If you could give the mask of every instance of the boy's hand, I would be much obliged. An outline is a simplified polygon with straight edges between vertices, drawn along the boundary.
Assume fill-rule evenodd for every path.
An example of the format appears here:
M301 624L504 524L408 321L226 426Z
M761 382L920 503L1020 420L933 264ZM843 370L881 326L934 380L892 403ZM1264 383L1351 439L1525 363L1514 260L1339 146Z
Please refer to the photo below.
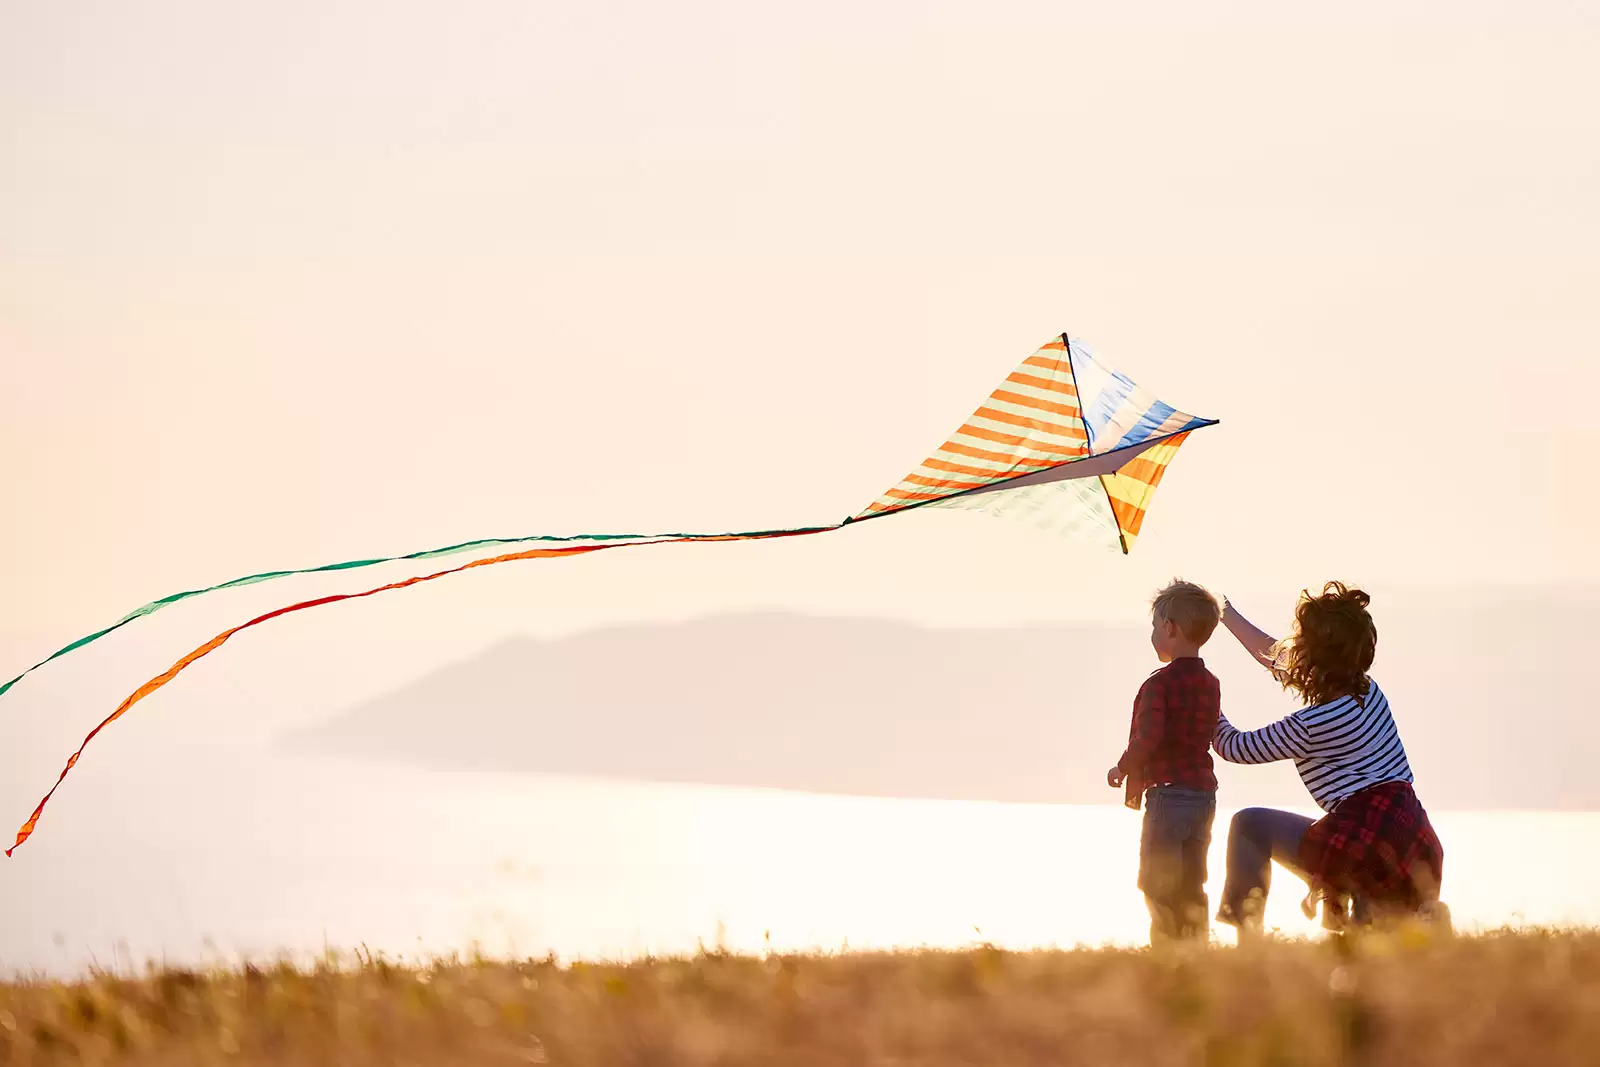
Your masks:
M1119 788L1123 786L1127 776L1119 766L1113 766L1107 773L1107 782L1110 787L1115 788Z

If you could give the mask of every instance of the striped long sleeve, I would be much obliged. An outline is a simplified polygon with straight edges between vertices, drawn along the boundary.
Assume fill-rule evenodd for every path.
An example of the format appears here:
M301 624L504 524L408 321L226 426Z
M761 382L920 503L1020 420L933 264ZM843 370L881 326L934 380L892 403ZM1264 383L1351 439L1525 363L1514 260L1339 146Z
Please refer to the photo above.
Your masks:
M1242 731L1233 726L1224 715L1220 717L1213 741L1214 750L1225 761L1243 764L1259 764L1288 759L1304 759L1310 754L1311 739L1305 726L1297 713L1255 730Z
M1304 709L1260 729L1241 732L1224 717L1219 718L1212 745L1219 757L1231 763L1256 764L1291 759L1311 795L1323 809L1331 812L1340 801L1366 787L1393 781L1413 782L1413 775L1386 697L1374 682L1363 699L1348 696Z

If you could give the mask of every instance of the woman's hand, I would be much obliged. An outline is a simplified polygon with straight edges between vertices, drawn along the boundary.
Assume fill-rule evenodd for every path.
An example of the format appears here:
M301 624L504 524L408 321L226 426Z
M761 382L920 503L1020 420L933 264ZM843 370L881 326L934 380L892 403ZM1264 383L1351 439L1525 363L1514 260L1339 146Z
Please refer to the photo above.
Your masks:
M1224 595L1221 622L1238 641L1257 661L1270 668L1276 664L1275 649L1278 643L1276 639L1255 627L1238 612Z
M1107 773L1107 784L1113 788L1118 788L1122 787L1127 776L1119 766L1113 766Z

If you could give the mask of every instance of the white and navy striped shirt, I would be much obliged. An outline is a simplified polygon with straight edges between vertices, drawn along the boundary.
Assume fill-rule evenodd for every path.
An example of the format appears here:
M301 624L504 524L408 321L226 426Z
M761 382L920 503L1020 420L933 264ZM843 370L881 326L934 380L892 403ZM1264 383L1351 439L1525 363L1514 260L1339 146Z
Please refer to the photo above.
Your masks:
M1322 809L1331 812L1341 800L1364 788L1387 782L1413 782L1413 775L1387 701L1377 684L1371 681L1365 699L1346 697L1300 710L1258 730L1239 731L1222 715L1212 744L1219 757L1232 763L1257 764L1293 758L1302 781Z

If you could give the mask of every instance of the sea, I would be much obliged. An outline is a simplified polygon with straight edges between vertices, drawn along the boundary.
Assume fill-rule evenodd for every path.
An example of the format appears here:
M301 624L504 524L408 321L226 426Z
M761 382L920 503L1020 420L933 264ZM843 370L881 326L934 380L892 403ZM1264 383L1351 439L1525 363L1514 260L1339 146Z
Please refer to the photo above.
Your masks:
M199 745L184 749L180 773L145 774L138 760L88 759L49 809L37 836L0 865L0 970L11 975L74 975L96 968L133 973L152 963L191 966L371 953L399 960L468 956L628 959L722 949L752 953L1001 946L1014 949L1141 944L1149 922L1134 883L1140 815L1116 805L1035 804L861 797L558 776L421 769L314 753ZM1600 924L1600 812L1433 811L1446 851L1444 895L1459 929ZM1291 938L1322 935L1299 911L1302 884L1280 870L1267 909L1268 924ZM1229 808L1219 811L1211 861L1213 903L1220 884ZM1218 925L1212 936L1231 944L1232 931Z

